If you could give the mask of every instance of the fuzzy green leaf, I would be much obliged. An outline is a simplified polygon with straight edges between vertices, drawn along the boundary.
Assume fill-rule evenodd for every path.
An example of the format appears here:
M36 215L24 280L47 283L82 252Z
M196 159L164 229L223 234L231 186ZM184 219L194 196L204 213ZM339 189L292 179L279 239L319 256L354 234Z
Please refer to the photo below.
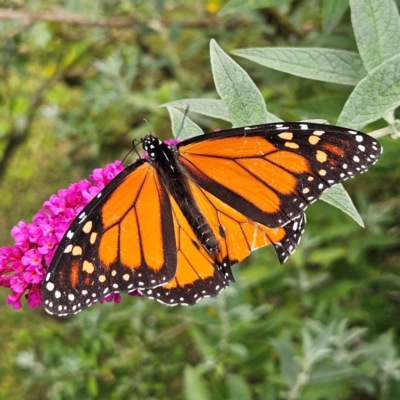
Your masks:
M222 100L228 111L229 118L234 127L267 123L267 111L265 102L260 92L245 70L229 57L219 46L215 40L211 40L210 45L211 65L216 88Z
M400 53L400 17L396 6L393 0L350 0L352 23L360 54L367 69L371 70L390 58Z
M161 106L169 106L181 108L185 109L189 106L189 111L194 112L214 118L221 119L229 122L229 117L228 112L225 106L221 100L215 99L184 99L182 100L172 101L164 104Z
M229 374L227 378L227 384L229 391L230 396L229 397L230 400L250 400L252 399L250 387L248 382L241 375L237 374Z
M188 365L184 368L184 391L186 400L207 400L212 399L203 378L199 372L194 368Z
M184 113L177 110L173 107L167 106L168 112L169 112L172 124L172 131L175 138L179 133L179 139L181 140L197 136L204 134L201 128L186 116L185 119L183 128L181 132L179 132L184 117Z
M273 47L275 48L252 48L235 50L231 53L253 61L267 67L306 78L349 85L355 85L367 74L359 55L355 53L347 51L318 48L293 48L289 47L285 48Z
M347 214L351 217L362 227L364 227L364 224L360 215L354 205L351 198L347 192L341 184L337 184L326 191L321 195L320 199L336 207Z
M339 117L337 124L341 126L346 126L358 130L369 123L378 119L384 116L400 105L400 54L383 63L373 70L358 84L349 97Z
M286 337L285 339L275 340L271 340L272 345L278 353L280 362L281 373L288 387L291 387L295 385L297 376L300 372L299 366L295 359L295 352L291 342Z
M348 0L334 0L336 1L328 0L323 0L323 28L325 35L329 35L337 25L340 21L349 6Z
M208 116L214 118L230 121L229 117L228 112L222 100L212 99L186 99L182 100L178 100L169 102L164 104L160 106L170 106L185 109L189 106L189 111ZM282 119L271 113L267 111L267 118L269 123L282 122Z

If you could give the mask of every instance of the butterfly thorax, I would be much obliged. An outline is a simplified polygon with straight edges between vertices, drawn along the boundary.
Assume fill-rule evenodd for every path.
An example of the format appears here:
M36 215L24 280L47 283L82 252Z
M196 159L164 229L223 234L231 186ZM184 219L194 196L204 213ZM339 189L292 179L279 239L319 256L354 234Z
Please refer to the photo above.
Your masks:
M158 171L162 182L167 189L170 195L174 198L197 237L209 254L219 253L220 249L218 243L206 219L199 209L191 193L188 183L187 173L182 165L177 158L178 152L175 146L171 146L164 143L156 137L148 134L143 140L143 148L148 154L148 160Z

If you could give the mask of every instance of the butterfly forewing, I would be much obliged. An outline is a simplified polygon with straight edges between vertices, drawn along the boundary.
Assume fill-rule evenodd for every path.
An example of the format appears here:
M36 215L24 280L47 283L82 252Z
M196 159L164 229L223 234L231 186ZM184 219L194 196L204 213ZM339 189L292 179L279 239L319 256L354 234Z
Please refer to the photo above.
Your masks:
M119 175L87 206L73 222L60 244L47 271L43 291L44 306L48 312L59 315L77 312L89 306L95 301L114 292L128 292L140 288L155 287L170 281L176 274L177 257L172 215L169 197L165 189L160 183L154 168L147 162L140 161L126 169Z
M303 212L308 205L314 201L329 187L365 171L378 160L382 148L375 139L360 132L327 125L300 123L288 123L286 124L271 124L241 128L212 133L203 137L197 137L178 144L179 159L192 179L209 192L251 219L270 227L281 227Z

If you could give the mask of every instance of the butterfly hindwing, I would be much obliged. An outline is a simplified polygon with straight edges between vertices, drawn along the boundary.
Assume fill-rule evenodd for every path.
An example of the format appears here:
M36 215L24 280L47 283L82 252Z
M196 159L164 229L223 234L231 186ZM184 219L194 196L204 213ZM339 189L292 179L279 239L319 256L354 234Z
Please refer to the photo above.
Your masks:
M200 210L207 220L220 246L220 252L212 256L206 252L172 199L175 230L178 252L177 276L165 285L141 291L142 294L165 304L174 306L178 304L192 305L202 298L216 295L234 279L231 269L232 265L243 260L255 249L272 244L281 262L285 261L296 248L304 231L305 215L302 214L291 221L284 227L270 228L250 220L191 181L190 186L191 192Z
M154 287L170 281L176 274L177 257L172 214L169 196L160 181L156 170L147 162L141 160L121 172L76 218L60 243L46 274L43 291L44 304L47 311L58 315L68 313L77 312L87 307L97 300L114 292L127 292L135 289Z
M304 211L308 204L312 203L329 187L365 171L378 160L382 148L375 139L363 133L333 126L307 123L287 123L285 124L271 124L226 130L187 140L178 144L179 160L184 166L192 179L203 188L251 219L270 227L283 226Z
M280 228L284 230L285 234L283 238L278 241L272 243L272 244L280 262L284 264L289 257L297 248L300 242L305 227L306 221L306 216L304 212L289 222L283 227Z
M201 244L175 200L171 196L172 211L174 223L174 229L177 246L177 268L175 277L164 285L152 289L141 290L142 294L148 297L170 306L180 305L190 305L194 304L202 298L216 295L223 289L229 285L229 281L220 270L218 263L204 248Z
M226 273L227 278L233 277L230 271L230 266L245 259L251 252L259 248L272 244L275 250L279 250L278 256L281 262L284 262L289 254L293 252L297 246L304 231L305 215L301 214L292 221L288 222L284 227L271 228L256 222L252 220L208 192L193 182L190 185L192 194L211 227L217 239L220 246L220 252L217 256L218 262Z

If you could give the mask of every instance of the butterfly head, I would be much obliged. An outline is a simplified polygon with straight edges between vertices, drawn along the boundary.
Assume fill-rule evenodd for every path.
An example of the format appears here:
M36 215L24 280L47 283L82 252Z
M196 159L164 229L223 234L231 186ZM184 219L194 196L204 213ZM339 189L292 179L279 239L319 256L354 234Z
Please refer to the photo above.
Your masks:
M146 135L142 142L143 149L148 155L150 159L154 159L156 155L157 149L163 144L161 140L160 141L157 137L150 135Z

